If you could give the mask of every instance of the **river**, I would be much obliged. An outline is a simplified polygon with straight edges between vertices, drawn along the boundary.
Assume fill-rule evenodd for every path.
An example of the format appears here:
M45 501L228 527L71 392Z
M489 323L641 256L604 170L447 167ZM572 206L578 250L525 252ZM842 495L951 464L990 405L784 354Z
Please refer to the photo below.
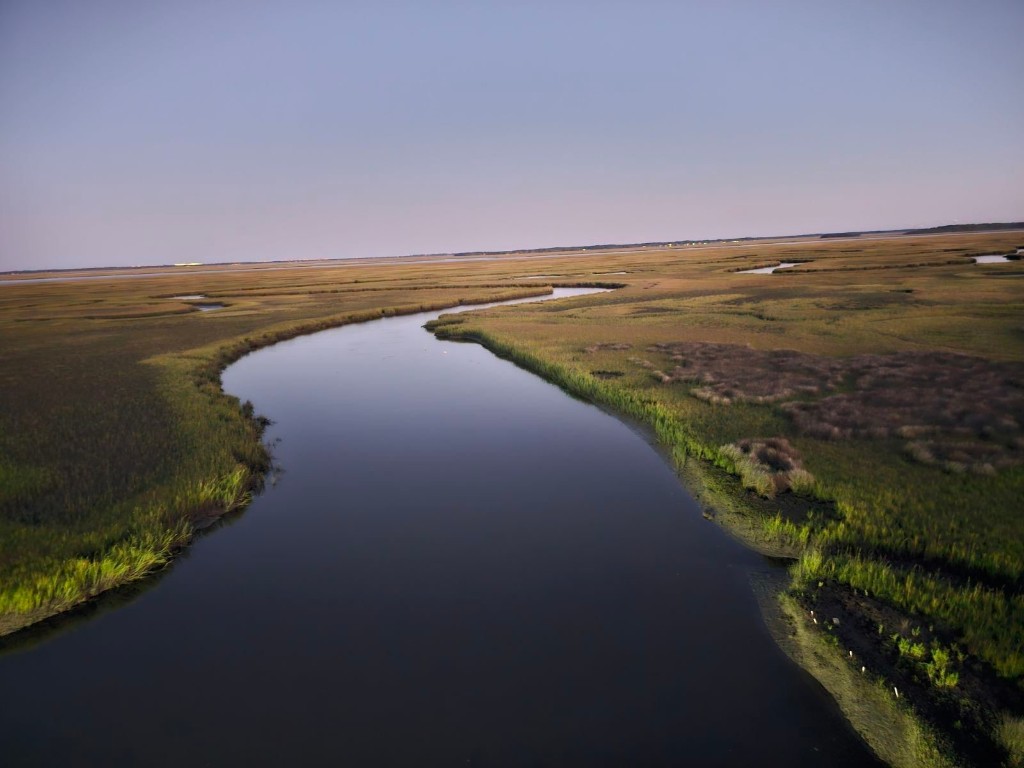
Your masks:
M473 345L439 341L420 327L436 312L373 321L286 341L247 356L224 372L224 386L275 421L269 432L280 474L245 512L203 536L161 577L120 593L0 657L0 750L4 765L654 766L877 766L823 689L779 650L763 624L749 581L770 566L705 520L670 468L642 436L618 420Z

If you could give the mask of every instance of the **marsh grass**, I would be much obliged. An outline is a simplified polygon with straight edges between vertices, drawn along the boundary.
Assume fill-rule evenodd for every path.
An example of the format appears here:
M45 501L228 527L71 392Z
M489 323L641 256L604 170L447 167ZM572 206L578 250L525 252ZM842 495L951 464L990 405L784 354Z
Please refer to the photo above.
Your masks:
M808 524L799 525L783 518L780 514L773 517L762 517L762 522L766 536L772 539L786 541L796 548L802 550L807 546L813 534L813 527Z
M940 466L952 472L972 471L987 475L1024 462L1024 369L1024 364L939 352L909 352L839 358L802 353L786 349L760 350L741 345L699 342L653 344L646 351L666 362L653 375L661 384L688 383L690 395L715 405L727 405L739 402L761 404L779 403L801 434L828 440L904 438L906 454L919 462ZM645 369L657 365L657 360L636 362ZM759 477L759 490L767 487L768 479ZM756 464L747 470L753 479L757 476ZM602 349L598 344L587 350Z
M997 734L1000 741L1007 751L1008 755L1007 765L1011 768L1019 768L1024 765L1024 718L1004 714L997 727Z

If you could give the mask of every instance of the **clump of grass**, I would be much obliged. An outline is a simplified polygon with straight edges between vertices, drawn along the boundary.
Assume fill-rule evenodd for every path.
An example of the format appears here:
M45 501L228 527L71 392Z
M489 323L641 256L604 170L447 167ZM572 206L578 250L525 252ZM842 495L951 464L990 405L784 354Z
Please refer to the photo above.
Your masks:
M184 507L194 510L194 514L201 515L212 511L220 513L233 511L247 505L251 500L250 477L244 466L239 466L233 471L221 477L205 480L196 485L192 492L178 503Z
M938 688L955 688L959 681L959 672L951 668L952 658L952 653L935 643L930 647L931 659L924 663L925 670L931 683Z
M773 517L766 517L762 519L764 533L771 541L781 541L802 550L806 548L813 534L813 526L809 524L798 524L783 518L779 513Z
M175 527L162 530L139 530L94 556L67 558L52 568L26 575L0 589L0 614L15 614L30 615L44 609L51 611L68 607L111 588L140 578L168 562L173 551L186 543L191 535L191 527L181 520Z
M824 554L818 548L811 548L804 551L791 569L795 585L801 588L810 588L827 578L832 570L828 561Z
M1001 717L996 729L998 740L1007 751L1008 759L1007 765L1011 768L1019 768L1024 767L1024 718L1019 717L1004 713Z
M744 487L751 488L762 496L769 497L788 490L805 491L813 489L814 477L803 468L799 453L785 438L745 439L719 448L719 455L726 461L732 461L732 471L741 477Z
M912 637L907 637L899 633L893 634L891 638L900 656L911 668L913 672L922 673L933 686L940 689L955 688L959 681L959 673L954 667L955 649L947 649L934 639L930 644L921 640L919 629L912 632Z

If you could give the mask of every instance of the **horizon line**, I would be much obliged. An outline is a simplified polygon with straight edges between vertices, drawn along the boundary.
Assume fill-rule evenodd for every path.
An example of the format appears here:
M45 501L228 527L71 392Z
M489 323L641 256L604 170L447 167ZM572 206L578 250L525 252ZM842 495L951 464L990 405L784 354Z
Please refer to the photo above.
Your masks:
M193 267L227 266L241 264L278 264L353 261L385 261L407 259L449 258L456 259L478 256L486 257L519 254L570 252L589 250L613 251L621 248L671 247L806 238L854 238L864 235L914 235L947 234L1024 229L1024 220L1008 222L953 223L926 227L818 232L811 233L649 241L640 241L629 243L610 243L485 250L405 254L386 256L358 256L254 260L248 261L183 262L121 266L107 265L94 266L22 269L0 271L0 275L16 275L46 273Z

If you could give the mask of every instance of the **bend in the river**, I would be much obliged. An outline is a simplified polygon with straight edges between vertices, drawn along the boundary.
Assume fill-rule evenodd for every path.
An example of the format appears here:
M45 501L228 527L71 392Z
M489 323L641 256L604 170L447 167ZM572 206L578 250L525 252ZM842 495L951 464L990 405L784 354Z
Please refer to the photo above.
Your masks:
M505 766L872 765L876 763L820 686L778 650L761 620L748 578L769 565L708 523L657 452L625 424L473 345L438 341L420 327L433 313L383 319L297 338L251 354L224 372L224 387L275 420L270 434L283 475L232 526L202 539L145 597L22 652L0 658L4 701L0 733L7 765L178 765L185 760L211 765Z

